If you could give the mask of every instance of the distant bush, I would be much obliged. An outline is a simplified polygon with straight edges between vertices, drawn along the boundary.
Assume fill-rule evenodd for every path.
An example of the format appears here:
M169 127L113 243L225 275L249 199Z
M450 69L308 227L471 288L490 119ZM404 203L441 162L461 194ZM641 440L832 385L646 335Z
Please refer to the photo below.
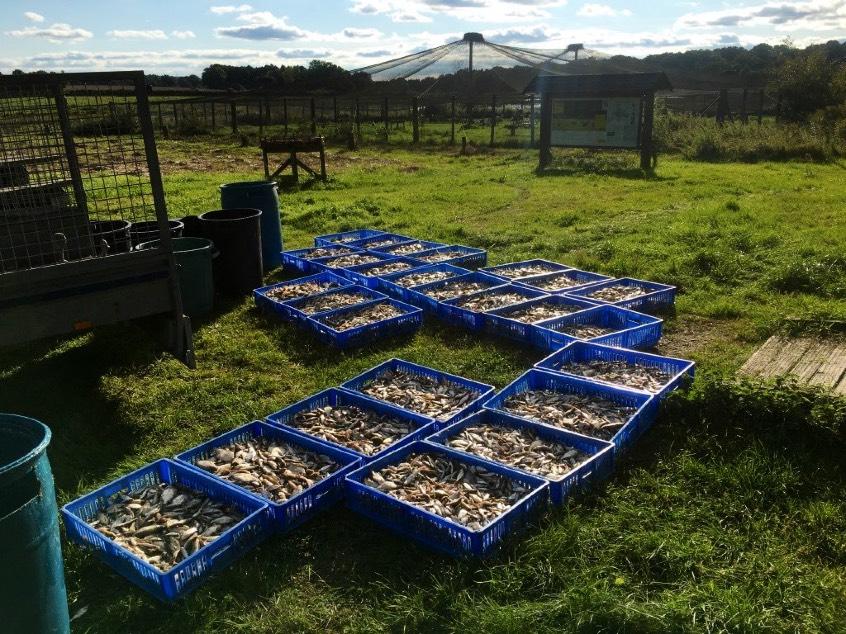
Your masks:
M659 110L655 126L655 135L659 150L663 152L679 153L690 160L714 162L727 161L744 162L798 160L825 162L846 154L846 138L826 133L841 124L829 122L832 117L836 120L836 112L824 121L821 113L821 123L814 125L765 121L761 126L756 123L727 122L720 126L714 119L672 113ZM842 124L846 128L846 118Z

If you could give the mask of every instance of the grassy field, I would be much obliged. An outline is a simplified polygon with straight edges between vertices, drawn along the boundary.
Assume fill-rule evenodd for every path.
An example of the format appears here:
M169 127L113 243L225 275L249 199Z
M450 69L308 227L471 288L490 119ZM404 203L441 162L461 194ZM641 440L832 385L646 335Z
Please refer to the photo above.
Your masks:
M603 158L579 155L559 158L554 171L535 175L536 153L503 150L464 157L444 151L416 152L383 149L330 154L330 181L281 193L286 249L307 246L315 234L367 226L488 248L492 264L527 257L545 257L587 269L678 284L680 293L660 350L697 360L699 377L691 392L669 398L658 423L601 491L573 499L491 560L461 563L431 554L339 508L288 536L273 538L176 606L161 606L80 549L66 544L66 573L75 629L94 632L287 631L635 632L798 631L837 632L846 620L846 477L843 458L846 412L843 400L786 384L758 386L728 380L754 347L775 331L825 331L828 321L846 319L846 194L843 163L701 164L665 158L652 178L637 171L635 156ZM209 437L342 381L395 355L503 387L542 355L502 340L474 337L429 318L419 334L344 354L328 349L293 327L265 318L245 300L221 300L213 314L195 323L198 369L190 372L158 348L152 322L110 327L70 339L37 342L0 355L0 410L36 416L54 429L50 454L62 503L158 457L173 455ZM218 207L217 184L258 176L261 158L251 148L164 141L160 145L170 215L179 216Z

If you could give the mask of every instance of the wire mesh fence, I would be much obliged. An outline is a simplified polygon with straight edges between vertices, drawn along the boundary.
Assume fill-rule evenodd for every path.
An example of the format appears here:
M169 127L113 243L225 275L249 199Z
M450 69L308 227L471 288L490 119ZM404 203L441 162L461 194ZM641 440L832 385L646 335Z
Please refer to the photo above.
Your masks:
M98 76L94 85L78 83L71 94L63 80L54 76L10 77L0 78L0 273L89 258L112 256L129 251L129 223L156 218L156 205L148 164L148 149L153 139L145 139L138 93L146 88L129 77L109 79Z

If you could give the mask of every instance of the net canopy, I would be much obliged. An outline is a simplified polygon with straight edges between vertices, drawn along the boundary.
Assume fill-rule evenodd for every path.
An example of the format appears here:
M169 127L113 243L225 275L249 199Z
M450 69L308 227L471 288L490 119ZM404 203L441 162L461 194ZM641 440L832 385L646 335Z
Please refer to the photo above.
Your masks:
M604 57L600 52L584 48L582 44L574 44L562 49L539 49L510 46L485 40L481 33L466 33L463 38L437 47L417 52L398 58L366 66L355 71L368 74L374 82L384 82L428 80L430 85L440 77L480 71L491 71L498 75L500 80L514 90L521 90L526 82L526 71L534 72L542 70L547 73L568 74L567 66L571 61ZM525 72L502 72L521 67Z

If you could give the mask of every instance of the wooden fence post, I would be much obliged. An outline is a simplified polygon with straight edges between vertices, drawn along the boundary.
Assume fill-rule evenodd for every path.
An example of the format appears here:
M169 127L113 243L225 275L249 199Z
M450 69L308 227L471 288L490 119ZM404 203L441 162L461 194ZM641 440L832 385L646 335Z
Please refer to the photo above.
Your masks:
M533 147L535 146L535 96L531 94L530 113L530 146Z
M490 145L493 146L495 142L495 129L497 120L497 116L496 109L497 105L496 94L492 94L492 99L491 123L490 134Z
M643 127L641 133L641 148L640 165L641 169L646 170L651 169L651 163L653 156L653 141L652 137L653 133L654 109L654 94L650 93L644 96L644 114Z
M211 127L212 131L216 129L216 103L217 102L213 101L210 103L211 109Z
M163 119L162 112L161 103L157 103L157 114L159 130L161 131L163 128Z
M311 129L311 133L313 137L317 136L317 128L316 113L315 98L311 96L310 103L310 109Z
M419 143L420 139L419 118L419 102L418 97L415 96L413 99L412 108L412 120L413 142L415 144Z
M234 135L238 133L237 112L237 106L234 100L230 102L230 119L232 134Z
M264 105L261 98L259 98L258 108L259 114L259 139L263 138L264 133L265 113Z
M172 107L174 119L174 127L178 127L179 116L178 113L177 104L173 102Z
M361 134L360 111L360 106L359 97L356 95L354 103L354 120L357 138L361 141Z
M288 135L288 128L289 124L288 115L288 106L287 99L283 98L283 116L284 134L286 138Z
M453 145L455 144L455 135L456 113L456 97L453 95L451 98L451 115L450 119L451 121L451 125L450 144Z

